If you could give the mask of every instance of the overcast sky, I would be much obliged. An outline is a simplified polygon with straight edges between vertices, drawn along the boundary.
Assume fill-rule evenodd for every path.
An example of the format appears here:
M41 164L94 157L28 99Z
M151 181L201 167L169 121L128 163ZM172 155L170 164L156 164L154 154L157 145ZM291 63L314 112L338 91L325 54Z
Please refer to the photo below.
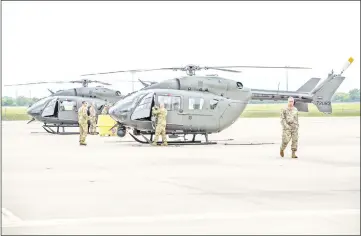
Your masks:
M293 70L289 72L289 90L295 90L311 77L325 78L332 68L338 73L351 55L355 60L344 74L347 78L337 91L347 91L353 88L360 88L360 2L189 2L94 2L53 1L45 2L9 2L2 2L2 85L18 83L80 79L81 74L119 70L183 66L190 63L211 66L240 65L295 66L312 66L312 70ZM248 87L262 89L276 89L280 81L280 89L286 89L286 70L254 69L242 69L243 73L239 74L210 71L197 74L215 74L241 81ZM50 93L45 88L56 89L75 87L73 85L50 84L37 86L17 87L17 95L28 95L40 97ZM131 83L121 83L122 80L131 80L131 74L123 74L96 76L88 78L110 82L123 93L131 92ZM182 72L162 71L135 74L141 79L158 81L182 75ZM3 95L16 96L15 88L2 86Z

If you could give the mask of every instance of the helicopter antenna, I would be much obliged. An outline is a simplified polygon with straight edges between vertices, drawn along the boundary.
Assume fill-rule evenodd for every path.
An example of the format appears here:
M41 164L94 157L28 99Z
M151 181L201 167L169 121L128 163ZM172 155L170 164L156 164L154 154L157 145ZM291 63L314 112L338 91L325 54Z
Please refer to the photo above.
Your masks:
M303 67L277 66L279 67L271 66L221 66L203 67L196 65L190 64L183 67L160 68L154 69L148 69L126 70L120 71L102 72L98 73L86 74L80 75L82 76L103 75L107 74L120 73L126 73L131 72L129 73L142 72L166 70L180 71L184 71L186 72L188 76L194 76L196 71L203 70L215 70L229 72L237 73L241 73L242 71L227 69L230 68L247 68L278 69L313 69L308 67Z

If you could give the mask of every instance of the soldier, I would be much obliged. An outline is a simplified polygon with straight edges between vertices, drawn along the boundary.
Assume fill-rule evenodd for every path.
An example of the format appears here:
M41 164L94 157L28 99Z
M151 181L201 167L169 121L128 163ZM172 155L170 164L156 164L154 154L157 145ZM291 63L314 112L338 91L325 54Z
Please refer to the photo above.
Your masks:
M281 112L281 122L283 130L282 137L282 143L280 149L280 153L281 157L284 157L284 151L288 144L291 139L292 139L291 149L292 151L292 158L298 158L295 153L296 153L298 145L298 131L299 127L298 116L298 111L296 107L294 107L294 98L289 96L288 101L288 105L287 107L282 109Z
M95 103L93 102L90 107L89 109L90 125L90 131L89 133L93 135L96 134L96 114Z
M108 104L105 104L103 109L102 110L101 114L103 115L107 115L108 114L109 106Z
M162 137L162 142L163 142L162 146L167 146L166 131L166 123L167 111L164 107L164 105L162 102L160 105L160 108L154 107L152 109L152 114L156 116L157 118L156 129L155 134L155 138L152 144L153 145L155 146L156 145L160 134Z
M88 128L88 123L89 117L87 113L87 102L85 101L83 101L81 106L78 111L78 120L80 131L80 141L79 139L80 145L87 145L85 141L86 139Z

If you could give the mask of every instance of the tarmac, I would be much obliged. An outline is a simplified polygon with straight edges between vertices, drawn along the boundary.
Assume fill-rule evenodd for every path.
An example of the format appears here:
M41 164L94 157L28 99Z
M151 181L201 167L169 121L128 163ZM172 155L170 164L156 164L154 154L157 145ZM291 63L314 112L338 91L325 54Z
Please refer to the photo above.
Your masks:
M231 127L218 134L209 135L211 140L234 139L226 142L238 145L224 145L224 141L216 145L200 146L179 146L157 147L131 142L131 138L88 136L87 140L88 146L78 146L79 135L54 135L46 133L36 121L26 125L26 121L2 122L2 234L81 234L85 235L106 234L286 234L360 234L360 117L340 118L315 118L301 117L300 122L298 159L292 159L289 145L283 159L279 155L281 132L279 118L241 118ZM250 144L264 143L264 145L239 145Z

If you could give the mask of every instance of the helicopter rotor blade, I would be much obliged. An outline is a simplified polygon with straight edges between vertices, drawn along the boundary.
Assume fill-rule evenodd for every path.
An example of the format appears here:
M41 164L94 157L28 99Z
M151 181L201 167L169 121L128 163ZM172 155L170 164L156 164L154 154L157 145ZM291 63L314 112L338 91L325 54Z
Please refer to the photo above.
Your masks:
M222 71L229 72L238 73L242 73L242 71L233 70L220 68L207 67L203 69L209 69Z
M47 82L34 82L30 83L16 84L4 85L4 87L7 86L17 86L30 85L41 84L56 83L66 83L68 82L60 81L56 81L50 82L51 81Z
M313 69L309 67L299 67L283 66L278 66L280 67L274 66L251 66L247 65L249 66L224 66L208 67L209 68L253 68L270 69Z
M177 70L182 68L157 68L155 69L144 69L128 70L117 71L105 72L96 73L86 74L81 75L79 76L84 76L101 75L108 74L119 73L136 72L146 72L150 71L165 70Z
M6 86L21 86L28 85L45 84L55 84L59 83L63 84L68 83L97 83L105 85L110 85L112 84L96 80L87 80L81 79L83 80L79 80L63 81L44 81L28 83L18 84L3 85Z
M184 67L172 67L166 68L146 69L126 70L116 71L104 72L87 74L79 75L82 76L103 75L108 74L121 73L134 72L132 73L139 72L158 71L162 70L185 71L191 70L196 71L194 70L210 69L224 71L237 73L241 73L241 71L225 69L228 68L258 68L279 69L311 69L313 68L305 67L298 67L284 66L280 67L272 66L224 66L201 67L194 65L188 65Z

